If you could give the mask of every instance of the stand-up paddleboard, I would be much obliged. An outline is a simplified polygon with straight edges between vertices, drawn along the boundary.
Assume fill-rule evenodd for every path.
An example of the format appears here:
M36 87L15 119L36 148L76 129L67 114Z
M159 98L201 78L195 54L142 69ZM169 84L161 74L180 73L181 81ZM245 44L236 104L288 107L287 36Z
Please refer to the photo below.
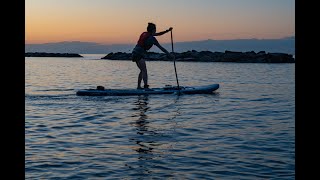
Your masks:
M210 94L212 93L219 88L219 84L210 84L212 85L198 86L180 86L180 91L177 86L172 86L166 85L165 87L161 88L140 89L104 89L104 87L100 86L97 87L97 89L88 89L80 90L76 92L76 95L81 96L120 96L137 95L158 94L172 94L176 93L185 94Z

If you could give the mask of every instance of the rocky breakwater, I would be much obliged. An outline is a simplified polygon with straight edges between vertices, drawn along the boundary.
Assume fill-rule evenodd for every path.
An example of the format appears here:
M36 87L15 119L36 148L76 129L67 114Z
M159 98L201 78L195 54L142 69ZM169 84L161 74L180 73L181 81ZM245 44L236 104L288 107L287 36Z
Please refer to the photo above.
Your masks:
M84 57L80 55L79 54L71 53L52 53L36 52L27 52L29 53L25 53L25 57Z
M261 51L257 53L253 51L245 52L226 51L224 52L198 51L194 50L180 53L174 53L175 57L176 57L176 61L195 62L228 62L251 63L294 63L295 61L292 54L280 53L266 53L265 51ZM110 53L100 59L119 60L131 60L131 53L118 52L116 53ZM147 57L148 61L173 61L170 59L163 53L148 52Z

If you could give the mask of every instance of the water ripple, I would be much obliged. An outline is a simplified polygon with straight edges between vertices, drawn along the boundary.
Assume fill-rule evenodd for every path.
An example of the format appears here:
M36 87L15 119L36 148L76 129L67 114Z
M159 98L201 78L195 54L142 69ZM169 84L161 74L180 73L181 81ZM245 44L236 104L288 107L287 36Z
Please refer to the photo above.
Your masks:
M112 61L68 59L30 59L26 63L26 113L25 128L26 138L25 157L26 179L247 179L294 179L295 160L294 108L294 65L260 64L212 63L178 63L179 82L186 86L199 85L205 83L220 83L220 89L212 95L161 95L114 97L79 97L75 95L75 90L83 88L94 88L98 85L117 88L135 88L138 70L127 61ZM148 62L150 74L150 82L153 87L159 87L169 84L176 85L175 76L168 76L173 72L171 62Z

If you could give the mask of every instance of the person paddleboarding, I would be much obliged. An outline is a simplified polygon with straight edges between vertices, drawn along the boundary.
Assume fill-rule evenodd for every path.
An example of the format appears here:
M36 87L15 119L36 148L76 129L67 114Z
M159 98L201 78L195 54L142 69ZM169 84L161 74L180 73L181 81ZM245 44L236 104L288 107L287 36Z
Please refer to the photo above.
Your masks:
M156 33L156 25L153 23L148 23L147 30L147 32L143 32L140 36L136 46L134 48L132 52L132 61L135 62L138 67L140 71L138 77L138 82L137 89L142 89L141 84L142 79L144 83L144 89L149 89L148 81L148 77L146 63L146 59L147 51L154 45L155 45L166 54L169 58L173 59L174 57L173 55L169 53L166 49L162 47L154 36L159 36L167 33L171 31L172 31L173 28L171 27L167 30L160 32Z

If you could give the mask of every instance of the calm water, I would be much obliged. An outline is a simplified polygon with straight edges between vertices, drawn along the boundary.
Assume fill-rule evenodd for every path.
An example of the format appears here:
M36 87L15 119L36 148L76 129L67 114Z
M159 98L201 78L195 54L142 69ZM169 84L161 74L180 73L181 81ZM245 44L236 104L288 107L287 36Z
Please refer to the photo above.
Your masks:
M204 95L160 95L116 97L79 97L75 95L76 89L95 88L98 84L110 88L135 88L138 69L132 61L119 61L99 60L103 55L86 55L85 58L26 58L25 110L26 115L25 126L25 165L26 179L295 179L295 64L188 63L184 62L176 62L180 86L201 85L219 83L220 87L214 94ZM167 84L176 85L173 62L147 62L150 87L162 87Z

